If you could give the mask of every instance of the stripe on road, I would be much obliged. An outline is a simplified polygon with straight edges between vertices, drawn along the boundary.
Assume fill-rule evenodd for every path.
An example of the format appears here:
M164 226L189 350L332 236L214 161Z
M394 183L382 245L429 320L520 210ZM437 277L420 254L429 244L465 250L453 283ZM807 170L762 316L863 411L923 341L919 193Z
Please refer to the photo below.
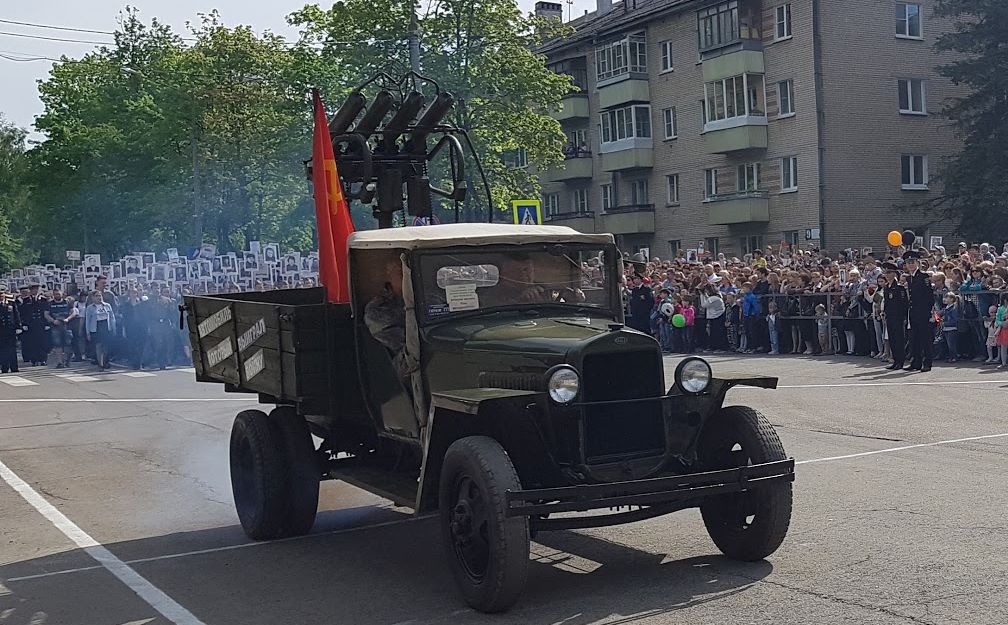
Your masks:
M0 403L72 403L76 404L85 403L155 403L164 402L168 403L181 402L235 402L258 403L258 399L250 397L242 398L137 398L133 399L119 398L78 398L74 399L62 398L34 398L0 399Z
M797 461L794 464L799 465L834 461L857 458L881 454L893 453L906 450L947 445L959 443L1004 438L1008 438L1008 433L1000 434L985 435L925 443L908 445L864 452L816 459Z
M26 501L68 538L135 593L155 610L175 625L205 625L202 621L150 582L96 541L57 509L0 461L0 477Z
M99 378L87 375L71 375L64 378L72 382L92 382L99 381Z
M16 375L5 375L0 376L0 381L10 386L16 387L38 385L38 383Z
M129 377L136 378L151 377L155 377L156 374L142 371L131 371L129 372L124 372L122 375Z

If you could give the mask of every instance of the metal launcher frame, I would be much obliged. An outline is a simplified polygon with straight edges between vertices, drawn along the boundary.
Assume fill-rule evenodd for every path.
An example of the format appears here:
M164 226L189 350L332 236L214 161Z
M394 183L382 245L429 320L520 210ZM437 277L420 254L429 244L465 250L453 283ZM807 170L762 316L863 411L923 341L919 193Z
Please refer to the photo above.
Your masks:
M443 120L454 108L455 98L432 79L415 72L409 72L397 80L384 72L357 87L327 122L346 199L373 205L373 214L380 228L392 228L394 212L406 209L409 215L428 218L432 216L434 196L452 200L455 208L455 222L459 221L460 204L467 196L464 143L476 166L486 191L488 206L492 206L489 186L478 156L466 131ZM443 189L430 184L429 165L446 148L448 153L451 189ZM363 89L374 86L378 90L369 107ZM434 95L429 103L421 88L428 84ZM440 137L428 150L428 140L432 135ZM306 160L306 172L311 180L311 162Z

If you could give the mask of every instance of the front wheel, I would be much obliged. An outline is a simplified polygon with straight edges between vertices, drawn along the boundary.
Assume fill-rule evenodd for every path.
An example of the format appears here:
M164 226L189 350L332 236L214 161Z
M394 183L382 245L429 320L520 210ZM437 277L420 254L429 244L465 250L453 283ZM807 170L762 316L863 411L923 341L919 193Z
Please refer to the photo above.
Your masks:
M776 551L783 541L789 526L792 508L792 484L779 482L751 488L744 492L713 497L701 506L701 513L706 527L715 545L728 557L744 561L755 561L763 559ZM723 408L705 424L698 451L701 465L704 471L715 471L774 461L786 460L785 452L773 426L760 412L748 407L735 406Z
M513 605L523 590L526 582L530 548L528 519L524 517L507 517L505 492L521 490L521 483L509 458L497 440L482 436L471 436L456 441L447 449L442 467L439 485L440 520L443 538L453 575L467 603L477 610L488 613L504 611Z

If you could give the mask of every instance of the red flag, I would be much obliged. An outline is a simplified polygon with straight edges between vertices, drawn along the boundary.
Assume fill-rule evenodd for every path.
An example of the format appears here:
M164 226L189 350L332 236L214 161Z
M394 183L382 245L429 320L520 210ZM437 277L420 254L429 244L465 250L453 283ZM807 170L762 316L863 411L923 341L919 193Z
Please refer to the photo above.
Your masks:
M336 303L349 303L348 268L348 237L354 230L346 200L343 193L328 127L327 118L318 89L313 89L314 119L313 153L312 160L313 183L319 243L320 279L326 289L328 301Z

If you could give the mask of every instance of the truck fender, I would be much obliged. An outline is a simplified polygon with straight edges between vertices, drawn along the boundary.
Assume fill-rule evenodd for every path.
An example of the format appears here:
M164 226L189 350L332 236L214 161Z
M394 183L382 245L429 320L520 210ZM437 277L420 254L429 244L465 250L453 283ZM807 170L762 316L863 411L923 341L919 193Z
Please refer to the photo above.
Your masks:
M482 435L494 438L504 447L524 484L535 476L541 476L558 470L553 463L536 418L546 400L545 393L509 389L480 388L432 393L415 511L419 514L434 511L438 508L438 488L442 461L449 446L455 441L468 436Z

